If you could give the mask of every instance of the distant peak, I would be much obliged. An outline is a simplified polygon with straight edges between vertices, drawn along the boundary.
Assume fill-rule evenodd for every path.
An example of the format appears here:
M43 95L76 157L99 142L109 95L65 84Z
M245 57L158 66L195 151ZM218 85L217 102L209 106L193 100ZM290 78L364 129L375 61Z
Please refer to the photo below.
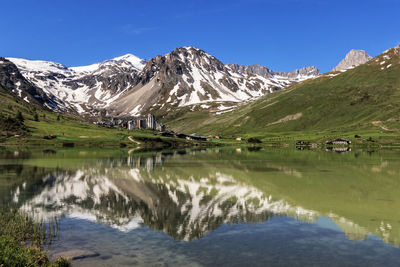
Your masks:
M191 49L198 50L202 50L193 46L183 46L185 47L181 47L181 48L189 50Z
M142 60L136 56L132 54L128 53L129 54L125 54L125 55L113 58L113 60L117 61L124 60Z
M86 66L73 67L69 68L77 72L93 72L98 70L100 66L113 64L116 62L124 61L128 62L138 69L141 70L143 69L145 64L146 64L146 60L140 58L132 54L125 54L125 55L118 57L112 58L111 60L107 60L101 63L96 63Z
M347 54L347 55L351 55L358 54L368 55L365 50L363 50L351 49Z
M176 48L171 52L179 53L177 54L182 53L191 53L193 51L199 52L207 54L209 54L204 51L204 50L191 46L186 46L182 47L178 47Z
M352 49L347 53L345 57L332 71L345 71L347 70L358 66L364 64L373 58L367 54L365 50L360 50Z
M147 62L145 60L138 57L132 54L129 53L122 56L113 58L112 60L116 61L120 61L123 60L127 61L131 63L135 66L139 65L143 65Z

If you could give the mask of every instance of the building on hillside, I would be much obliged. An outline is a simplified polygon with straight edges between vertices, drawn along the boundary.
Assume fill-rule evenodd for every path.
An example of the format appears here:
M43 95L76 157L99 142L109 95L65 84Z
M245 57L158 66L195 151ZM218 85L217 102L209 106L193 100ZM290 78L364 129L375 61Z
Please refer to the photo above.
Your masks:
M148 128L146 126L146 120L142 118L138 118L140 119L137 119L136 123L137 127L137 129L144 129Z
M146 128L148 129L155 130L156 128L156 123L155 116L152 114L148 114L146 120Z
M156 122L155 130L160 132L164 132L166 129L165 125L162 123L160 123Z
M148 114L145 118L123 119L118 119L111 117L109 121L99 121L94 123L97 124L97 125L110 128L118 126L129 130L140 129L147 129L155 131L164 132L166 131L166 127L163 123L157 122L155 116L152 114Z
M137 126L137 122L133 120L129 121L127 123L127 129L129 130L133 130L138 128Z
M351 144L351 141L348 140L343 138L339 138L335 140L331 140L324 143L327 145L347 145Z

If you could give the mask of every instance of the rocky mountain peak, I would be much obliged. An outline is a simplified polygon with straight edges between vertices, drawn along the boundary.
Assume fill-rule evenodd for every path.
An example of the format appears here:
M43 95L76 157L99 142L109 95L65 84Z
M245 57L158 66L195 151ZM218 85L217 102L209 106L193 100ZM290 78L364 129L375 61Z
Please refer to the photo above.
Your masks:
M321 74L319 70L319 69L314 66L307 66L309 67L305 67L286 73L278 73L282 76L290 78L296 78L300 79L304 77L304 78L313 77L319 76Z
M373 58L367 54L364 50L358 50L352 49L346 56L332 71L344 71L358 66L364 64Z
M232 69L232 71L242 74L256 74L262 76L266 78L272 78L276 73L268 68L267 67L256 64L252 65L240 65L233 63L227 64L227 66Z
M175 49L171 52L163 56L159 55L149 60L143 70L142 76L144 77L143 82L148 82L150 77L154 77L155 73L159 73L162 82L168 82L172 78L176 78L176 75L185 75L190 76L190 72L195 68L200 68L210 72L225 71L224 65L219 60L200 49L193 47L181 47Z
M200 49L193 47L188 46L190 47L182 47L174 49L172 52L167 55L167 58L171 57L179 60L187 64L188 63L192 63L205 68L210 70L210 66L213 66L219 70L222 71L224 70L224 65L218 59L204 51Z
M319 69L313 66L305 67L289 72L276 72L264 66L256 65L258 64L250 65L240 65L231 63L226 65L229 69L236 73L244 75L257 75L261 76L265 78L272 78L278 76L296 80L302 80L306 79L320 75Z

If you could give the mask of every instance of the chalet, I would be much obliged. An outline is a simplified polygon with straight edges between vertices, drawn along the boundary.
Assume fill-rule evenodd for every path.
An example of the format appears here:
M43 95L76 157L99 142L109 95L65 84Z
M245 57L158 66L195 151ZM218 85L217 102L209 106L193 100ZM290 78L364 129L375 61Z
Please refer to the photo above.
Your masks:
M351 141L348 140L343 138L338 138L338 139L327 141L324 143L327 145L347 145L351 144Z
M245 140L241 137L238 137L237 136L236 141L242 141Z

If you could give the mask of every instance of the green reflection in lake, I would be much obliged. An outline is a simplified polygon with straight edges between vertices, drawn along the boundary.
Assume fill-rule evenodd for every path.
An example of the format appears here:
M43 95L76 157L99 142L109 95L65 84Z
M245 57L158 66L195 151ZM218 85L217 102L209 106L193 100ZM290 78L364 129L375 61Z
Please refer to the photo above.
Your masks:
M141 153L118 150L112 151L103 150L29 151L0 151L0 181L1 205L17 207L40 219L64 218L78 218L103 224L125 232L145 226L165 233L177 240L192 241L203 237L223 224L260 223L277 216L287 216L309 223L314 223L330 228L329 224L320 223L326 218L335 223L350 240L364 240L372 233L391 245L400 246L400 153L396 151L379 151L373 152L359 151L344 153L320 151L301 151L289 149L241 149L184 150L171 152L151 152Z

